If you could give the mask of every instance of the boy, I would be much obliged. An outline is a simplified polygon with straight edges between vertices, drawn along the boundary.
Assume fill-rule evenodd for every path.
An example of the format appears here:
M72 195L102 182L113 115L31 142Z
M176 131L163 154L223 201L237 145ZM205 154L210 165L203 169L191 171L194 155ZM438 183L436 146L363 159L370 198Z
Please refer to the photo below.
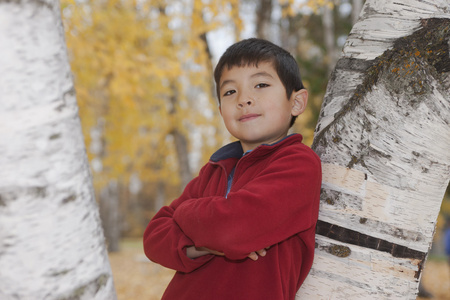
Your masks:
M220 112L228 131L239 140L221 148L211 156L210 160L200 171L199 175L188 184L180 197L159 211L150 222L144 234L144 250L149 259L177 272L164 293L163 299L204 299L213 300L226 299L261 300L294 299L296 293L309 271L312 264L315 245L315 229L318 213L321 178L321 167L319 158L311 149L301 143L302 137L298 134L286 136L296 117L305 110L308 95L302 84L296 60L286 51L268 41L257 39L248 39L237 43L228 48L219 61L214 73Z

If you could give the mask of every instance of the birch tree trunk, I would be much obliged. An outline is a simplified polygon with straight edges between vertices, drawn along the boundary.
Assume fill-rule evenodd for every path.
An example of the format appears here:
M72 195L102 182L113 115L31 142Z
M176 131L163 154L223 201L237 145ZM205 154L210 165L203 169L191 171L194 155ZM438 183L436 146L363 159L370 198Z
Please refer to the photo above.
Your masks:
M345 45L343 54L331 76L316 129L313 148L322 158L323 181L316 241L316 256L311 272L298 294L298 299L415 299L418 285L427 253L431 245L438 213L450 176L450 56L449 52L450 34L450 3L446 0L415 0L395 1L368 0Z
M116 299L113 282L96 205L86 156L70 69L68 62L58 0L48 0L32 1L0 1L0 98L0 295L0 299Z

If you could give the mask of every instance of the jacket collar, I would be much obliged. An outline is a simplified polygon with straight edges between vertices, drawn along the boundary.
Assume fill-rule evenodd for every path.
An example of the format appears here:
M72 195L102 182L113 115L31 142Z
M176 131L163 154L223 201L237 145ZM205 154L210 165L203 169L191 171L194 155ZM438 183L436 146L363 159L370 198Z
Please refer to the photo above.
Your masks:
M239 141L237 141L226 145L222 147L213 154L210 158L211 161L216 162L226 159L231 158L241 158L243 154L243 150L241 145Z
M243 155L243 150L240 142L236 141L231 143L224 146L218 150L210 157L210 161L214 162L218 162L230 158L235 158L240 159ZM287 143L289 144L298 140L300 143L303 137L299 134L292 134L287 136L281 140L275 143L271 144L263 144L254 149L252 152L258 152L262 151L265 153L269 150L276 149L281 145Z

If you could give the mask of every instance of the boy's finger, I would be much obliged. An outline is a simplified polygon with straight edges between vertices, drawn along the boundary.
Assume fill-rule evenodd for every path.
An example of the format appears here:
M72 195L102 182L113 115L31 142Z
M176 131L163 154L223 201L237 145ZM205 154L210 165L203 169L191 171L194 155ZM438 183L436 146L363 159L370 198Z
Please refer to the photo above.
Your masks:
M252 252L247 256L254 261L256 261L258 258L258 254L257 256L256 252Z
M211 253L218 256L223 256L226 255L222 252L217 251L213 250L211 250Z
M264 249L260 249L262 250L257 251L257 254L264 257L266 254L266 250Z

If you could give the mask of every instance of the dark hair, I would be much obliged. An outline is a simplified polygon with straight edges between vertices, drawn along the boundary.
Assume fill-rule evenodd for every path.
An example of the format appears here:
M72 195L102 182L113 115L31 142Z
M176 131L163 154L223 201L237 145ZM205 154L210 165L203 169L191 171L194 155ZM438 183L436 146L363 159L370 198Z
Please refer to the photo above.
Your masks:
M255 65L256 66L261 62L272 62L277 74L285 88L288 100L291 96L292 92L304 89L298 65L295 59L289 52L278 46L266 40L255 38L252 38L243 40L232 45L228 48L221 57L214 71L214 77L216 85L216 93L220 104L220 81L224 68L230 69L235 66L239 67ZM290 127L295 121L296 117L292 117Z

